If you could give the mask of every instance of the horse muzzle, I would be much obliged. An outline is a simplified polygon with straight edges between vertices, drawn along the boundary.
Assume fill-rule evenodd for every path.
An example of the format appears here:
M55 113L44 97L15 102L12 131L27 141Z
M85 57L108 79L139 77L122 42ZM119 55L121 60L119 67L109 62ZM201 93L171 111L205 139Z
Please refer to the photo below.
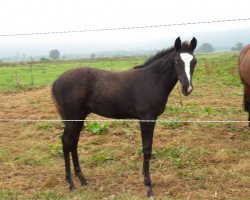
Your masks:
M182 88L182 92L184 96L187 96L191 94L193 89L193 86L191 85L187 85L189 86L183 86Z

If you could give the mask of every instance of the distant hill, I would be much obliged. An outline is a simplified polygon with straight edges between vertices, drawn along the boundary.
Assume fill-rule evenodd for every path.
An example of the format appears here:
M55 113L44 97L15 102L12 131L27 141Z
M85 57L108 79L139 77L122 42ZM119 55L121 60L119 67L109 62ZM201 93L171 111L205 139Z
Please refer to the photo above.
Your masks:
M241 42L242 42L245 47L246 44L250 44L250 27L249 29L243 28L237 30L235 30L237 29L225 31L216 31L216 30L209 32L202 32L197 35L197 38L199 43L198 47L199 46L203 43L210 43L214 47L216 51L225 50L231 50L232 47L236 45L236 43Z

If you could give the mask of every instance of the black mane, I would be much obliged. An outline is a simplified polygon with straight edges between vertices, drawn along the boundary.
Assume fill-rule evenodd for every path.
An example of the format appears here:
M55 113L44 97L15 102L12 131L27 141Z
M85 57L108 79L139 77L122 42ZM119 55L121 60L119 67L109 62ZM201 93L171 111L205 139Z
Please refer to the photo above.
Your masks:
M173 47L171 47L167 49L164 49L158 52L153 56L149 58L149 59L145 61L143 65L145 66L150 64L157 60L166 56L170 53L171 53L176 49Z
M175 47L173 45L172 47L165 49L162 50L157 52L154 56L150 57L149 59L144 62L144 64L133 67L133 69L143 68L149 65L155 61L167 56L168 55L174 52L175 51ZM189 43L185 41L185 42L182 43L182 49L184 49L184 50L189 48L190 47Z
M164 57L173 52L176 49L173 47L169 47L171 48L160 50L162 51L158 51L156 54L145 61L144 64L137 66L136 65L133 69L143 68L147 66L157 60L159 60L159 59Z

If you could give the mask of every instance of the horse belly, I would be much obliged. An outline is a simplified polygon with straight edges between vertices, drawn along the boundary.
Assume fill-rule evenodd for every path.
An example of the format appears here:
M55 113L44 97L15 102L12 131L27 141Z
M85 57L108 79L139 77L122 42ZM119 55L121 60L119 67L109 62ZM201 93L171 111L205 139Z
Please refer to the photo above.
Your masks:
M126 105L124 105L122 101L118 102L114 102L102 99L103 100L92 102L89 107L90 107L91 112L104 117L120 119L125 118L135 118L134 113L133 115L133 110Z

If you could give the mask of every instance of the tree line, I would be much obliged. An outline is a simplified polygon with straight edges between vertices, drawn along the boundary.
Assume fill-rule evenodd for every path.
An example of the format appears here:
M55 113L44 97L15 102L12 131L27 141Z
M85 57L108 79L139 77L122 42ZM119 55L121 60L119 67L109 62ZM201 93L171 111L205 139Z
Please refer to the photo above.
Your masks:
M197 50L197 52L207 53L214 52L215 50L215 49L212 44L208 43L204 43L200 45L200 46ZM58 49L54 49L49 52L49 59L54 60L58 60L60 57L60 53ZM243 44L242 42L238 42L236 45L231 48L231 51L241 51L243 48ZM96 58L96 54L95 53L91 53L90 56L91 59L95 59ZM124 56L126 56L125 54ZM41 60L43 60L42 58Z
M197 50L197 52L201 52L205 53L214 52L215 50L215 49L212 44L208 43L204 43L200 45L200 46ZM50 60L48 59L52 60L56 60L60 59L60 51L58 49L54 49L49 52L49 59L45 57L42 57L41 60L43 61ZM237 42L239 43L235 43L237 44L231 48L231 51L241 51L243 48L243 43L241 42ZM90 56L91 59L93 59L97 57L95 53L91 53ZM125 54L124 56L126 56Z
M215 50L215 49L212 44L208 43L203 43L197 50L198 52L202 52L207 53L216 51ZM243 44L242 42L238 42L236 45L231 48L231 51L241 51L243 48Z

